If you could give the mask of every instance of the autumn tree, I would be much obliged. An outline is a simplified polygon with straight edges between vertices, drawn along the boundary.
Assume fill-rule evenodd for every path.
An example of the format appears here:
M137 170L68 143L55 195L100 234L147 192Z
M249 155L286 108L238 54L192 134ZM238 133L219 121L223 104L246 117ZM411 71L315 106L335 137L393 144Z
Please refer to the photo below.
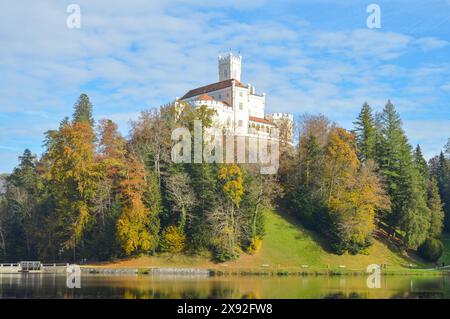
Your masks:
M236 258L239 254L238 250L239 246L239 230L242 214L240 207L244 192L244 183L242 171L238 165L234 164L220 166L218 173L218 180L220 181L221 191L224 195L217 206L213 208L209 214L209 218L213 231L213 244L215 248L215 255L218 260L223 261Z
M57 132L52 133L50 147L47 151L46 157L50 164L49 170L46 174L46 178L49 180L52 194L55 200L58 235L62 251L66 251L72 248L75 259L75 249L82 239L87 226L93 217L91 209L92 202L96 195L99 176L98 166L95 160L93 140L94 140L94 133L88 121L64 123Z
M154 183L156 179L154 174L153 178L146 175L144 164L140 162L136 156L130 154L127 158L125 173L124 177L120 183L120 194L122 211L117 222L117 232L118 240L125 255L130 255L138 253L153 252L157 247L158 243L159 221L158 217L159 211L153 211L145 205L145 194L148 189L147 177Z

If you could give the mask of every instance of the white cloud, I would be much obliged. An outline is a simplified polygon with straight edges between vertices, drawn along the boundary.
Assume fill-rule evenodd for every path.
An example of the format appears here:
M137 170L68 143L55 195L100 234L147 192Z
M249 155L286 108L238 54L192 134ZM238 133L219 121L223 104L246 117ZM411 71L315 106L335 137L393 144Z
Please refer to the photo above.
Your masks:
M420 38L415 41L418 46L424 51L428 51L438 49L444 48L450 44L450 42L443 40L431 37L427 37L423 38Z
M394 99L399 109L407 115L420 113L435 88L448 89L449 84L442 86L441 78L450 75L450 65L401 66L397 61L412 50L431 50L445 47L445 41L429 37L417 39L403 34L362 29L351 31L324 31L308 29L308 23L291 17L288 24L259 18L249 23L243 19L238 21L221 9L231 9L239 12L264 6L267 1L237 1L225 2L184 0L180 2L156 0L102 1L78 1L82 10L82 28L71 30L66 28L66 4L47 0L36 2L9 0L0 3L0 42L9 44L0 49L2 81L0 88L0 114L25 114L40 125L32 126L29 122L1 120L4 124L0 144L11 147L6 141L13 136L26 138L39 146L43 131L56 127L59 120L72 112L71 107L81 91L87 91L93 101L96 118L107 117L117 121L125 132L129 118L136 118L141 110L167 102L194 87L216 81L216 55L231 48L241 51L244 57L243 81L252 83L260 91L268 93L268 110L273 111L323 113L345 125L351 123L365 99L380 109L388 98ZM404 92L403 86L410 86L410 92ZM396 87L395 80L403 82ZM0 171L5 170L1 162Z
M337 54L343 54L354 59L371 58L375 57L376 59L387 60L395 59L401 55L412 41L411 37L401 34L390 32L382 32L366 29L359 29L349 32L319 32L312 34L313 38L311 42L312 45L322 50L327 50Z

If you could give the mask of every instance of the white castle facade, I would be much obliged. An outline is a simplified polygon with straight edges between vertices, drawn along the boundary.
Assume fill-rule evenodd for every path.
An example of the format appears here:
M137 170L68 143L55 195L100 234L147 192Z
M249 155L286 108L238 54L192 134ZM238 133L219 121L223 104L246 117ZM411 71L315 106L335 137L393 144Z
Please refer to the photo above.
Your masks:
M226 127L234 129L235 134L240 135L248 136L256 133L261 136L269 136L273 129L283 121L293 124L293 115L286 113L265 114L266 98L265 92L260 94L256 92L256 88L250 84L243 84L241 80L242 56L237 56L230 53L226 56L219 56L218 61L219 82L193 89L187 92L180 100L188 103L195 107L205 105L217 111L217 121L220 126Z

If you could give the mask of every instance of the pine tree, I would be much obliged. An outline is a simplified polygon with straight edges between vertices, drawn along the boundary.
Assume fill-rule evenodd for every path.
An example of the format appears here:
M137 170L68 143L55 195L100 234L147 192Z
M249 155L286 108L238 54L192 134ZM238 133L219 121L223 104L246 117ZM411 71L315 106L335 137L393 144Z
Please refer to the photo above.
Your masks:
M426 188L424 190L423 179L415 165L411 147L402 128L402 123L400 117L391 102L389 100L380 117L380 122L381 128L379 136L380 141L377 158L381 173L385 181L387 191L391 198L391 213L387 220L394 234L396 229L402 230L404 234L404 243L407 248L417 248L426 238L426 234L429 227L429 222L430 214L426 204Z
M88 96L85 94L81 94L76 103L75 102L73 118L74 123L75 122L88 122L92 128L94 125L94 120L92 115L92 111L93 107Z
M423 156L422 151L420 145L417 145L417 146L414 152L414 160L415 166L418 171L422 189L427 189L429 180L430 179L429 168L427 163Z
M450 169L449 160L445 157L444 152L440 152L436 170L436 178L438 186L440 197L443 203L445 215L444 221L444 225L446 230L450 230Z
M315 228L319 226L320 220L317 216L324 206L323 181L323 170L324 162L323 151L314 135L309 135L304 143L301 144L296 165L298 166L290 177L291 186L292 191L288 193L288 197L292 205L297 208L295 212L302 221L306 227Z
M36 156L32 155L31 151L26 149L21 157L19 156L20 163L14 170L12 174L6 178L6 205L7 215L5 219L5 226L8 230L9 244L7 248L10 258L24 258L22 257L33 258L36 254L35 244L36 234L36 227L35 223L36 219L38 202L38 182L36 166Z
M372 110L370 106L365 102L358 117L356 122L354 122L355 127L354 132L356 136L356 140L358 148L358 154L359 160L363 162L369 159L374 159L375 155L376 143L376 131L375 122Z
M377 158L377 162L380 168L380 171L384 179L387 192L390 196L392 201L392 212L389 216L387 221L393 231L398 225L399 209L403 204L400 200L399 194L400 188L400 178L405 177L400 174L401 165L406 166L411 163L411 159L405 158L402 164L402 154L407 156L408 152L402 152L402 148L406 148L404 135L400 118L394 107L389 100L383 111L378 118ZM403 190L408 192L408 188Z
M436 238L440 237L443 229L444 213L442 205L438 187L436 179L432 177L429 183L428 196L428 206L430 210L430 237Z

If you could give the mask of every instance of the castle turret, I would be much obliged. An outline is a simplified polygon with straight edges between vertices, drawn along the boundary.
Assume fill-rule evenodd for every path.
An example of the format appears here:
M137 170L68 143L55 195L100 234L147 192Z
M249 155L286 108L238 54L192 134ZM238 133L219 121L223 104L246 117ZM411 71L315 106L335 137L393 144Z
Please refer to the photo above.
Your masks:
M224 81L230 79L234 79L241 82L241 74L242 56L234 55L230 52L227 56L219 56L218 61L219 81Z

